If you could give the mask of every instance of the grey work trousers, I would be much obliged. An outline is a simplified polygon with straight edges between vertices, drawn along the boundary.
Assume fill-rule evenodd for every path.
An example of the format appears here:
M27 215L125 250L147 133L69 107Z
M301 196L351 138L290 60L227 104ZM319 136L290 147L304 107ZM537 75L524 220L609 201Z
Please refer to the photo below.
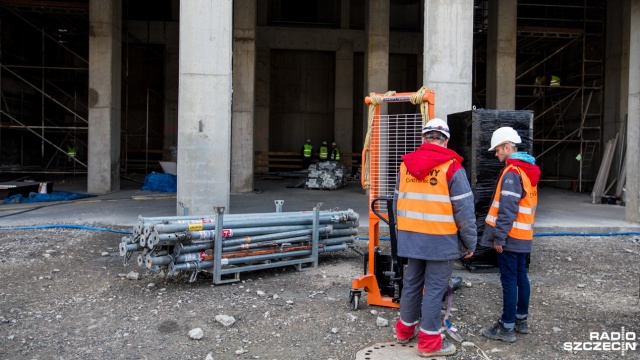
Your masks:
M400 319L406 323L414 323L420 320L420 329L430 334L434 334L439 333L442 325L441 314L442 300L448 286L453 269L453 264L452 260L442 261L434 261L408 258L408 263L403 275L403 287L400 302Z

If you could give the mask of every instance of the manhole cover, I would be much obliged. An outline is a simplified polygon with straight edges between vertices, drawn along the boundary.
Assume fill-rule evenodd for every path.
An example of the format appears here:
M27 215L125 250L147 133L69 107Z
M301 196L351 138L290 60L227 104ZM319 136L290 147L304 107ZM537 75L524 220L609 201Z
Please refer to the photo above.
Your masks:
M397 360L416 359L439 360L446 360L446 357L431 357L427 358L418 356L417 343L403 344L399 344L395 342L389 342L385 343L380 343L372 345L362 349L356 353L356 360Z

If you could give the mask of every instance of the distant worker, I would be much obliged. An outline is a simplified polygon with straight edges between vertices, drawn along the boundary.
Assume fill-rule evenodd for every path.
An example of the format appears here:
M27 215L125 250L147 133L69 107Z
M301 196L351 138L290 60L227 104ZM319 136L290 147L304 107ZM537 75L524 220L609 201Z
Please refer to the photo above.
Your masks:
M340 152L335 142L332 142L331 147L331 152L330 159L334 161L339 161L340 159Z
M502 288L503 303L501 318L491 327L486 327L481 330L482 335L492 339L515 343L516 339L515 331L522 334L530 333L527 320L529 310L530 286L526 268L527 256L532 250L533 229L538 197L537 186L541 171L535 163L535 158L525 152L517 152L517 144L521 143L521 138L512 127L500 127L492 133L490 150L500 161L506 163L498 178L489 210L485 220L486 226L480 242L483 246L492 247L496 250Z
M536 97L540 97L544 96L544 88L546 81L546 75L540 75L535 78L533 94Z
M475 250L477 239L474 198L465 170L461 164L463 160L455 151L447 149L450 134L448 124L441 119L432 119L422 128L422 145L415 151L402 156L394 199L397 218L397 256L407 259L407 266L403 276L403 286L400 301L400 317L395 326L398 343L405 344L417 335L418 339L417 350L422 357L454 355L456 349L455 345L443 341L441 336L442 322L441 312L442 300L448 288L453 270L453 263L461 257L470 258Z
M77 152L77 148L75 144L75 139L73 138L71 138L68 143L67 146L67 154L68 156L67 161L69 161L69 162L76 158Z
M305 144L303 145L302 150L303 169L307 170L309 167L311 163L313 151L313 146L311 143L311 139L307 139Z
M325 141L323 141L321 146L319 148L319 157L320 161L327 161L328 159L328 151L327 142Z

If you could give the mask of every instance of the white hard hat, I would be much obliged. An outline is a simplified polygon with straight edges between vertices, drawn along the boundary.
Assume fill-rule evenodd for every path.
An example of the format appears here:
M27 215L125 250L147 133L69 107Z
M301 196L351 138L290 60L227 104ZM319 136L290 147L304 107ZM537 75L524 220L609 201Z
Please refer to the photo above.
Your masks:
M336 143L334 142L333 141L331 145L333 146L336 146Z
M307 142L310 143L311 141L311 139L307 139Z
M322 142L323 145L327 145L327 142L325 141Z
M495 147L502 144L506 142L510 142L516 144L518 144L522 142L521 138L515 130L511 127L501 127L494 131L491 138L491 147L487 150L494 151Z
M422 128L422 134L424 134L431 131L436 131L440 132L445 135L449 140L450 136L450 133L449 128L446 122L443 120L439 118L435 118L430 120L429 120L426 125Z

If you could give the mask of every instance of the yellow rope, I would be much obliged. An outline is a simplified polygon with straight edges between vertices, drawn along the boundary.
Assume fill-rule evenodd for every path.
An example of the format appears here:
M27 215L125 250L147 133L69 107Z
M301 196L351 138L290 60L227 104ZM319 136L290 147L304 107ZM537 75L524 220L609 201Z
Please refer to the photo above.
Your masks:
M376 106L378 106L383 103L382 96L370 96L370 102L368 110L368 122L367 131L364 144L364 149L369 148L371 140L371 132L372 130ZM364 181L364 188L367 189L370 187L370 175L369 177L370 157L369 152L366 152L363 161L364 165L362 174ZM395 93L395 91L389 91L383 95L386 96L393 96Z
M410 102L414 105L420 105L420 109L422 117L422 123L424 127L428 121L428 102L423 102L423 97L427 89L428 90L426 86L422 86L416 93L410 96Z

